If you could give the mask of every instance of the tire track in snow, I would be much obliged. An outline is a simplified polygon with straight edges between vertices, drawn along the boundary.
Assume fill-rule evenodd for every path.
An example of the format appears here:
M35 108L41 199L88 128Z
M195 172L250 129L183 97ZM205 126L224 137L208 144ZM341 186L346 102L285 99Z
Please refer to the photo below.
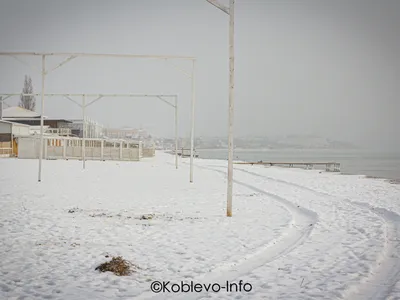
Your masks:
M303 243L309 236L318 218L315 212L302 208L298 207L286 199L253 186L242 181L234 180L235 183L254 191L272 198L285 207L292 215L293 219L293 224L280 237L260 248L254 253L249 254L242 259L233 263L226 264L199 278L194 279L193 282L198 283L210 284L217 283L224 285L226 281L232 281L240 277L249 273L255 269L273 261L289 253ZM156 294L146 292L137 297L140 299L164 299L173 295L164 293ZM200 293L183 293L175 299L198 299L207 295L207 291ZM225 172L211 168L197 165L197 167L226 175Z
M383 260L373 274L369 276L358 285L348 290L346 294L346 299L357 300L366 300L389 299L394 290L395 286L400 280L400 216L392 212L385 209L372 207L365 203L352 202L352 204L362 209L368 209L383 219L386 225L385 247L383 254Z
M320 195L326 196L336 200L344 201L355 207L355 209L365 209L376 215L383 220L386 225L385 247L382 256L382 262L378 263L373 273L371 273L356 286L350 287L345 293L345 298L353 300L370 300L387 299L392 293L395 286L400 280L400 215L382 208L373 207L365 203L356 202L349 199L344 199L325 192L319 191L294 183L260 174L239 168L234 169L239 171L255 176L281 183ZM221 168L223 166L213 166Z

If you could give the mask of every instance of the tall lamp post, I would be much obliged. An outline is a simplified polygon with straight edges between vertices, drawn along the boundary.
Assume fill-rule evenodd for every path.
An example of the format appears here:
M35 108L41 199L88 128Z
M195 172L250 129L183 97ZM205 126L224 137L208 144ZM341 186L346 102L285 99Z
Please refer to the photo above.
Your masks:
M229 75L229 121L228 144L228 175L227 198L227 216L230 217L232 216L232 206L233 184L233 132L234 110L234 8L235 0L230 0L229 8L223 5L216 0L205 0L224 12L229 15Z

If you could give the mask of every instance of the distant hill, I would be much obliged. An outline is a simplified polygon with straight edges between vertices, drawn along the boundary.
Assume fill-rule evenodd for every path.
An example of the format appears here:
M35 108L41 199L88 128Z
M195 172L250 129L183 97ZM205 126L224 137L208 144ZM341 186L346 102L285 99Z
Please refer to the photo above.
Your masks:
M350 143L330 139L318 136L312 135L288 135L277 140L273 142L275 148L286 148L315 149L354 149L358 147Z
M250 149L357 149L358 147L350 143L330 139L313 135L286 135L288 136L276 137L238 137L234 139L235 148ZM217 137L211 138L201 137L196 139L195 144L197 149L222 149L227 148L227 137Z

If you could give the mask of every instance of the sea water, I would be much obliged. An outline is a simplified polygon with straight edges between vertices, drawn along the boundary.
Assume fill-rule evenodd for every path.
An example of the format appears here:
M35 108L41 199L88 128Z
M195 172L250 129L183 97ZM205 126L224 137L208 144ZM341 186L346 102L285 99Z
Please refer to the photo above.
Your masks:
M258 150L243 149L239 150L237 148L234 152L234 160L238 160L255 162L259 161L268 162L279 162L283 163L296 162L337 162L341 164L341 172L347 174L363 175L389 179L400 180L400 153L385 151L357 150L348 150L308 149ZM228 156L228 149L214 149L210 150L202 149L197 149L200 158L209 159L219 159L226 160Z

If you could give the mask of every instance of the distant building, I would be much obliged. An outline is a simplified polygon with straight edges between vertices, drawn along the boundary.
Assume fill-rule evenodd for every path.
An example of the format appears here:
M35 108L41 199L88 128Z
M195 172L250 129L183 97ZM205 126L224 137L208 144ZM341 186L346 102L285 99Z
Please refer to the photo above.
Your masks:
M102 125L95 121L89 118L85 118L84 122L83 119L74 119L70 120L70 123L61 125L62 128L69 128L71 131L71 135L74 136L82 138L83 136L83 129L85 125L85 137L88 138L103 138L104 136L104 128Z
M117 139L124 138L135 138L139 136L139 131L138 129L126 128L106 128L104 131L105 136L106 136L109 138L113 138Z
M153 138L146 131L142 129L126 128L106 128L104 131L105 136L109 138L121 139L128 138L126 139L143 140L147 140Z

